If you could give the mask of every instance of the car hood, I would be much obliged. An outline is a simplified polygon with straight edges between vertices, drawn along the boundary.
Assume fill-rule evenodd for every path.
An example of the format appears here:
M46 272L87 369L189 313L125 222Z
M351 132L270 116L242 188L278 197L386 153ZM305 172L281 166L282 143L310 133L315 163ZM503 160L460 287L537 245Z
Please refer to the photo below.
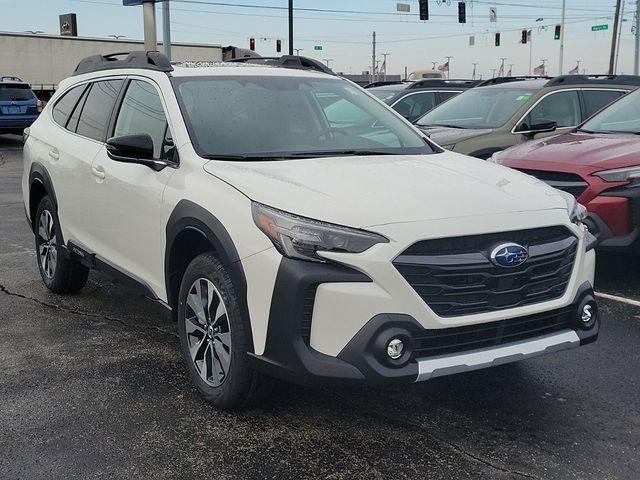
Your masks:
M205 171L232 185L251 199L291 213L338 224L361 228L385 224L504 213L566 208L566 202L557 191L534 178L504 167L450 152L427 155L349 157L252 162L233 162L212 160L204 165Z
M434 126L421 126L415 125L419 128L435 142L440 145L448 145L455 144L462 141L481 136L490 134L495 130L491 129L465 129Z
M636 165L640 164L640 136L631 134L605 134L577 132L573 132L557 136L528 142L508 149L496 155L497 162L511 167L533 169L537 167L543 169L559 168L573 170L585 168L592 171Z

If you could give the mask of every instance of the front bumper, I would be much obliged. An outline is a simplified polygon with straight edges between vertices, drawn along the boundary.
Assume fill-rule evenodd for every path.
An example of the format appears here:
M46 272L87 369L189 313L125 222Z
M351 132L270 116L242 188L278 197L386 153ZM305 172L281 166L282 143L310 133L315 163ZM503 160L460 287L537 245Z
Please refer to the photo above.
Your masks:
M580 286L571 304L557 311L558 319L570 312L572 320L567 327L555 332L514 342L500 343L497 335L493 346L424 357L418 353L417 342L429 331L410 315L389 313L379 314L370 319L335 357L314 350L310 340L311 323L317 286L326 282L337 284L371 283L371 279L362 273L341 265L308 263L283 258L280 265L270 311L268 331L264 353L260 355L250 354L253 367L262 372L295 383L309 385L359 384L368 385L417 382L437 377L499 365L576 347L593 342L598 338L599 322L598 314L587 329L578 321L585 302L596 303L591 283L586 282ZM387 343L393 338L401 338L407 347L403 355L399 360L391 360L385 355ZM501 323L499 330L504 332L504 322L519 322L525 320L519 317L476 325L488 329ZM547 317L554 317L556 311L547 312Z
M590 223L589 228L596 233L600 240L598 247L602 251L623 252L640 252L640 187L631 187L625 186L610 190L598 197L588 204ZM598 209L592 206L600 199L615 199L621 201L614 203L618 208ZM610 225L625 225L622 230L627 233L616 233L616 228Z

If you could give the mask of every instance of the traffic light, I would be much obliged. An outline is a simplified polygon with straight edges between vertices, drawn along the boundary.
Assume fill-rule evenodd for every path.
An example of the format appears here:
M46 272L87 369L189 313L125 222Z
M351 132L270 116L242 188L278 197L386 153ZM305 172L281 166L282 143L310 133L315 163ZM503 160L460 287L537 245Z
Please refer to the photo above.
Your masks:
M500 46L500 34L499 32L495 34L495 46Z
M276 42L276 50L279 54L282 50L282 41L279 39L277 39Z
M556 25L555 28L554 39L556 40L560 40L561 36L561 25Z
M466 23L466 3L464 2L458 2L458 15L459 23Z
M428 0L419 0L420 20L428 20L429 18L429 13Z
M249 45L250 50L255 51L256 49L256 42L255 38L250 38Z
M523 44L527 44L528 42L528 31L529 30L525 29L523 31L522 29L522 34L521 43Z

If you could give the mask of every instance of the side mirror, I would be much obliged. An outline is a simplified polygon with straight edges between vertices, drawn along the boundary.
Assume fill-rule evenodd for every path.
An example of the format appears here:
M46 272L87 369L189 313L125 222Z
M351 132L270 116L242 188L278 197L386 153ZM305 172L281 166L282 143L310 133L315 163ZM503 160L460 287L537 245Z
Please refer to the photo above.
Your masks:
M154 159L154 145L151 136L147 134L138 134L134 135L128 135L113 137L107 140L106 145L108 155L112 160L120 162L141 164L149 167L156 171L164 169L168 164L166 161Z
M543 119L539 119L534 123L533 123L526 128L521 127L522 132L520 133L527 134L533 136L540 133L547 133L554 132L557 128L557 122L552 120Z

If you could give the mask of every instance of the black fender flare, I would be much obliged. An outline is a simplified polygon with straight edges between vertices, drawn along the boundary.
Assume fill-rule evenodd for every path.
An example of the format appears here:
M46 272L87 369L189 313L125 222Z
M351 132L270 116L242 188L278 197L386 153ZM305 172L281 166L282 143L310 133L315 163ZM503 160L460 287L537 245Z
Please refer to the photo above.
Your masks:
M37 162L33 162L30 168L29 179L29 205L26 205L26 210L31 214L31 207L30 203L31 191L35 182L39 182L43 187L48 196L52 199L55 208L58 209L58 204L56 195L51 178L45 166ZM29 218L32 229L34 220L31 216Z
M195 230L204 236L213 246L220 261L230 274L239 299L241 313L247 322L246 326L250 335L251 350L253 351L253 341L251 325L247 301L247 284L245 274L236 248L228 232L221 222L210 212L198 205L188 200L181 200L174 208L168 220L166 227L166 241L164 265L166 290L168 303L171 307L177 307L177 299L171 288L171 274L170 269L171 253L174 242L181 233L187 230Z

